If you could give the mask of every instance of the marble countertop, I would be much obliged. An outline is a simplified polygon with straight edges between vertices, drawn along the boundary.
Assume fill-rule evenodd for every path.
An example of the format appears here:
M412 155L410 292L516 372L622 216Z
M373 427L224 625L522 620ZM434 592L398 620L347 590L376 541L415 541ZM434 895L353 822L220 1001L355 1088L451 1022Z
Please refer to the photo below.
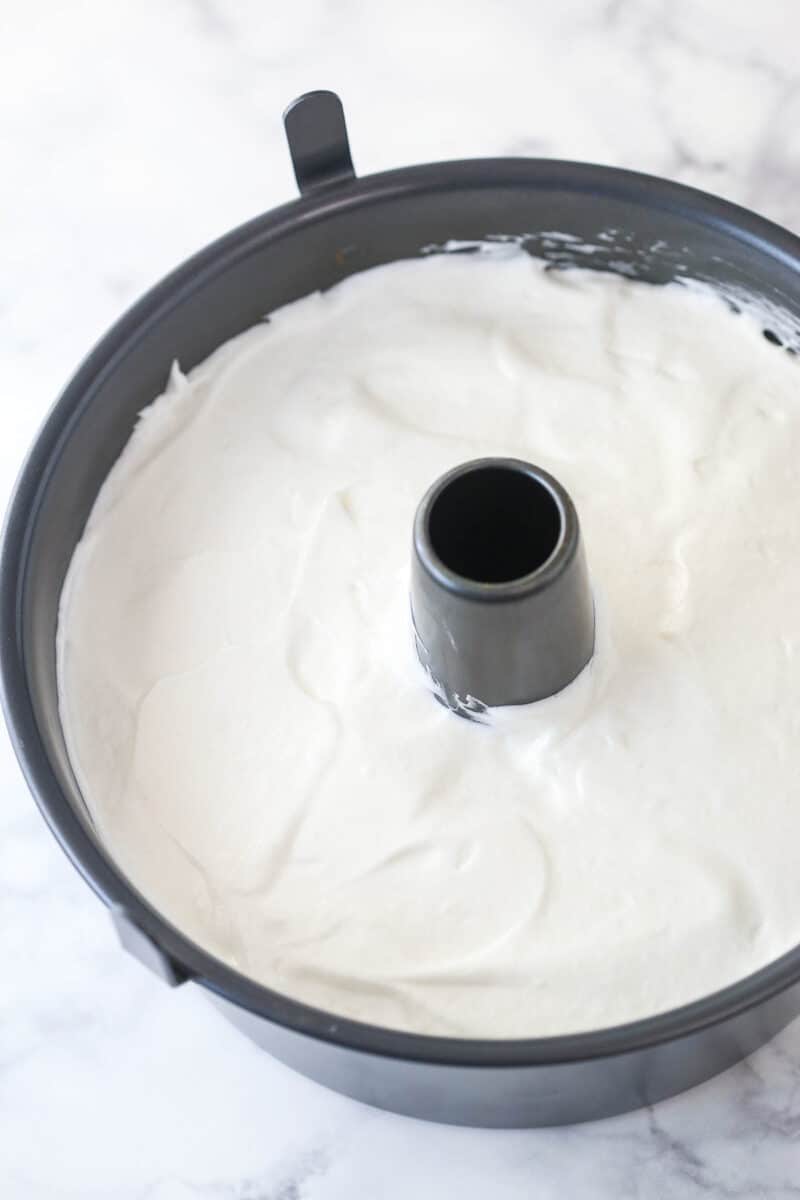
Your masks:
M306 89L331 86L344 98L359 172L430 159L495 154L553 155L636 167L721 193L800 232L800 7L787 0L572 0L544 5L520 0L369 3L365 0L305 0L279 7L252 0L141 0L136 4L30 2L5 4L0 113L5 165L0 286L4 390L0 418L0 496L4 502L23 454L53 397L87 347L134 298L179 260L224 230L295 193L279 117L287 101ZM243 1040L193 988L168 990L120 950L103 909L65 860L33 807L4 734L0 735L0 1194L6 1200L351 1200L355 1197L614 1197L800 1197L800 1022L748 1061L699 1089L649 1110L588 1126L525 1132L490 1132L427 1125L365 1108L298 1077Z

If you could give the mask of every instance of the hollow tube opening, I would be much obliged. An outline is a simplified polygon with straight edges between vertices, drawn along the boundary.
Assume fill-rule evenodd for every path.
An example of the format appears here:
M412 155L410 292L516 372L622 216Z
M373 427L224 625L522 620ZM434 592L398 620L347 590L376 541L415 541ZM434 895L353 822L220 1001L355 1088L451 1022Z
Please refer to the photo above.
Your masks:
M533 474L515 466L479 464L452 479L435 498L429 513L428 533L432 549L446 568L473 582L491 584L510 582L531 574L545 564L558 546L563 530L562 511L549 488Z

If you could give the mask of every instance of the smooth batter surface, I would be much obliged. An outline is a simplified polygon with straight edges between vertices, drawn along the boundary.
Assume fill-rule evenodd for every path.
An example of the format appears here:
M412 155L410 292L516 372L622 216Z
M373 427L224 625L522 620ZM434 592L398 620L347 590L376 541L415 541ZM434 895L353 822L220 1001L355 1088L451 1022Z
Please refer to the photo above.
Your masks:
M450 256L383 267L290 307L223 347L187 378L176 370L165 394L148 409L101 492L66 579L59 633L60 698L71 758L100 833L137 886L184 931L234 966L281 991L339 1014L420 1032L499 1037L581 1031L656 1013L730 983L800 942L800 373L796 359L766 342L757 323L732 315L718 298L582 272L546 272L523 254ZM599 614L595 660L566 692L531 707L496 711L487 727L457 718L433 701L412 650L407 587L412 516L424 489L449 466L484 454L528 458L561 479L579 510Z

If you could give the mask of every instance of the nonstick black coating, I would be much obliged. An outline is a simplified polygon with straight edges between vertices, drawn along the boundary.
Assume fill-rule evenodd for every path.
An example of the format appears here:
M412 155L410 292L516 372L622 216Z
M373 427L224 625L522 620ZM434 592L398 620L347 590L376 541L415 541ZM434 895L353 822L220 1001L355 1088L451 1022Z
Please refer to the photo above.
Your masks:
M413 523L410 581L410 607L417 653L441 703L465 718L480 719L488 707L530 703L558 693L575 679L593 655L595 626L594 606L577 512L570 497L558 480L531 463L509 458L486 457L457 465L434 482L420 501Z
M743 981L690 1006L615 1029L545 1039L486 1041L416 1036L341 1019L288 999L250 981L198 948L164 920L129 883L94 836L68 762L57 707L55 633L59 596L66 569L101 483L130 435L138 412L162 390L174 359L189 370L220 344L280 306L374 265L410 257L453 239L467 243L497 234L517 237L555 264L615 270L660 284L684 274L750 290L800 317L800 240L748 212L691 189L630 172L558 161L503 159L434 164L326 184L232 232L180 267L127 313L83 363L48 417L23 469L8 516L0 561L0 661L5 711L18 758L40 809L72 861L112 911L128 945L173 984L190 978L211 993L232 1019L274 1055L319 1081L366 1102L416 1116L462 1124L518 1126L566 1123L606 1116L658 1100L704 1080L755 1049L800 1012L800 948ZM586 243L600 247L591 256L579 251ZM577 240L547 237L552 230Z

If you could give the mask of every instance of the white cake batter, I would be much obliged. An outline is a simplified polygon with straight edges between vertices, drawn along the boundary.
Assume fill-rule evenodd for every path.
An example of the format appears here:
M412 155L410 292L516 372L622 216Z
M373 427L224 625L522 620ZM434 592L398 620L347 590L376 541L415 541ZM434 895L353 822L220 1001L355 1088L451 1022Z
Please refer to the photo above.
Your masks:
M497 1038L586 1030L654 1014L735 981L800 942L800 374L796 360L763 339L759 326L711 296L583 272L549 273L519 252L510 256L444 256L377 269L288 308L223 347L186 378L176 369L166 393L147 410L101 492L67 577L58 636L61 704L71 758L92 816L118 862L147 897L196 942L272 988L339 1014L412 1031ZM578 508L599 612L594 661L563 694L533 706L495 712L489 727L459 719L433 701L411 647L408 578L412 516L427 485L452 465L484 454L527 458L560 478Z

